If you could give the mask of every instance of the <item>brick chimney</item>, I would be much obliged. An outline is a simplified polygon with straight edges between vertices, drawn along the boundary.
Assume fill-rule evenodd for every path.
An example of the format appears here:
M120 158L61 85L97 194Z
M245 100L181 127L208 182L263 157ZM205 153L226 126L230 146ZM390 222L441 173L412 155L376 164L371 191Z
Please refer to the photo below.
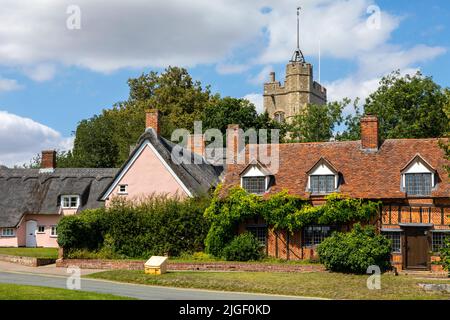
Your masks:
M56 168L56 151L54 150L44 150L43 152L42 150L41 169L47 170L51 170L50 171Z
M361 143L362 149L370 151L377 151L379 146L378 120L378 116L368 114L362 117L360 121L361 131Z
M150 128L154 129L156 134L159 136L160 132L159 113L160 112L156 109L149 109L147 110L146 111L146 129Z
M229 164L237 163L238 150L239 144L239 136L240 132L239 125L237 124L229 124L227 128L226 135L226 163Z
M188 136L187 149L196 154L203 156L205 155L205 144L204 135L202 134L191 134Z

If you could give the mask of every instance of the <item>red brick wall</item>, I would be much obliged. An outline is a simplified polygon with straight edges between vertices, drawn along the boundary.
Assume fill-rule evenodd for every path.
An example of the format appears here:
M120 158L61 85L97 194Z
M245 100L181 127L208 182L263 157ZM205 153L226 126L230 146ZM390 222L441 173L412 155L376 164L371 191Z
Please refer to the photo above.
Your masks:
M378 149L379 142L378 131L378 118L375 116L366 116L361 119L361 143L363 149Z
M41 168L46 169L56 168L56 151L52 150L44 150L46 151L42 151Z
M160 134L159 115L159 111L156 109L148 109L150 110L146 110L146 128L153 128L158 135Z

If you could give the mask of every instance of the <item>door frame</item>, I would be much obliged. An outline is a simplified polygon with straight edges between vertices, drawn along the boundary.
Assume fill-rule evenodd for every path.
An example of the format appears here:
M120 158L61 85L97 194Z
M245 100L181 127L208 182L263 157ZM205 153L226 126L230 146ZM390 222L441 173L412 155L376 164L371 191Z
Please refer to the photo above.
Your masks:
M36 237L37 227L38 225L36 220L28 220L26 221L25 230L26 234L25 239L25 243L26 247L37 247L37 241ZM29 239L29 234L31 230L29 230L29 227L30 223L34 223L34 242L34 246L29 246L28 237Z
M431 247L431 234L429 226L407 226L403 225L402 228L404 230L403 233L402 249L403 255L402 259L403 261L403 268L406 270L431 270L431 253L430 255ZM425 254L426 258L426 266L422 268L423 267L412 267L408 266L408 231L412 230L413 228L416 232L419 229L424 231L427 243L427 250Z

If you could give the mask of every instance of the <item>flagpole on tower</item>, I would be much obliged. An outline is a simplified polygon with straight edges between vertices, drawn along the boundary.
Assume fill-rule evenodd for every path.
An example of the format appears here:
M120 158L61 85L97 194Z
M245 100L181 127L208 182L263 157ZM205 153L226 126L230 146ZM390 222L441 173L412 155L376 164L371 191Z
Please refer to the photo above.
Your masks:
M291 62L300 62L304 63L305 61L305 59L301 50L300 49L300 39L299 41L300 35L300 10L303 9L299 6L298 8L297 6L297 47L295 51L291 60Z

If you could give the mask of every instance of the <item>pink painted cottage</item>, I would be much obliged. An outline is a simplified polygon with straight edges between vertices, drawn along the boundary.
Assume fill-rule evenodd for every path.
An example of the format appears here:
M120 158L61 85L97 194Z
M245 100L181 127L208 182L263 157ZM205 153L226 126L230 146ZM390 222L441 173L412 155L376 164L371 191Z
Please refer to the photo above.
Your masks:
M223 167L208 164L203 156L204 146L196 149L193 144L189 145L189 149L181 148L181 153L197 160L187 164L178 164L173 161L171 155L175 145L159 135L159 114L157 110L149 110L146 115L146 129L130 154L129 158L120 169L84 168L57 168L55 151L43 151L41 169L10 169L0 166L0 247L58 247L56 227L62 216L76 214L83 210L101 207L109 204L113 198L120 197L130 200L134 200L156 193L161 193L174 196L189 197L207 192L219 182Z

